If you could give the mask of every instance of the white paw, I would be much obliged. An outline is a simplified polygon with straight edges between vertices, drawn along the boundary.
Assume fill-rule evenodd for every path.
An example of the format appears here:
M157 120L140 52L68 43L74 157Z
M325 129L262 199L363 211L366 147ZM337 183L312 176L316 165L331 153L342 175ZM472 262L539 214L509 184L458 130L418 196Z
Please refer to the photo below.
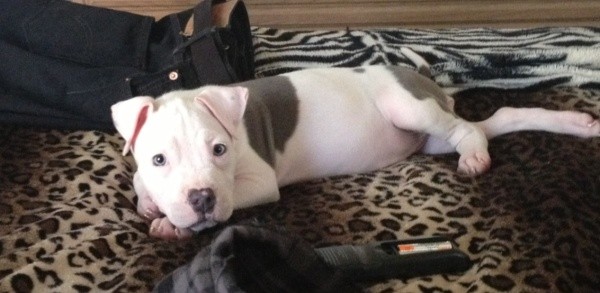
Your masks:
M146 219L150 221L155 219L157 218L164 217L164 215L160 210L156 204L147 196L138 195L137 208L137 213L142 216Z
M164 217L164 214L157 208L153 209L151 208L147 208L142 215L142 216L148 220L153 220L157 218Z
M586 113L570 111L566 111L562 113L562 125L559 126L563 129L565 133L574 135L586 138L591 137L595 137L600 136L600 121L593 118L590 114Z
M458 167L458 172L464 174L471 176L479 175L483 173L489 169L491 165L491 159L488 152L475 152L470 154L464 154L460 156Z
M193 231L189 229L183 229L175 227L168 219L166 216L161 218L157 218L152 221L149 232L150 236L162 239L169 240L179 240L188 239L193 236Z

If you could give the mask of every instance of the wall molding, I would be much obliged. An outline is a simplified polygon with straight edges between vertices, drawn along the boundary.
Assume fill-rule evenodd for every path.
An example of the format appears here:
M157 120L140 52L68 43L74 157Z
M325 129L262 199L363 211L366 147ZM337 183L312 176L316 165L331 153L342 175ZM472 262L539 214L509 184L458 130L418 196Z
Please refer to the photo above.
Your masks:
M585 25L598 26L600 22L600 1L596 0L492 0L328 0L245 0L252 25L281 28L344 28L401 27L427 28L450 27L516 27ZM73 0L77 2L149 15L159 18L167 14L192 7L199 0Z

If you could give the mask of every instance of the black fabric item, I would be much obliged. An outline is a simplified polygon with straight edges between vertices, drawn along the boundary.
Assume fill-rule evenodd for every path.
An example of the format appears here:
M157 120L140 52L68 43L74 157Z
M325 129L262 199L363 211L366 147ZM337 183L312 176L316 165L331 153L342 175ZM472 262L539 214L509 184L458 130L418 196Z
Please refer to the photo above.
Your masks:
M113 126L110 113L110 106L117 102L139 95L157 96L172 90L197 87L208 84L225 84L254 78L253 49L248 17L243 1L231 0L231 10L215 10L223 1L203 0L194 8L167 16L155 22L153 18L115 10L79 4L62 0L24 0L3 2L0 12L0 61L3 65L0 69L0 123L70 129L91 129L112 130ZM195 21L194 33L188 37L182 34L185 25L193 14ZM213 25L213 11L220 11L229 22L218 26Z
M228 76L227 70L224 66L220 66L221 60L220 55L216 47L216 43L214 39L210 37L214 34L214 28L209 25L212 20L211 11L205 7L211 4L207 2L201 2L194 10L194 31L197 33L189 39L195 41L190 45L191 55L198 56L204 55L204 58L193 58L193 63L197 70L196 72L200 79L209 81L207 83L223 83L232 82L232 77ZM208 72L209 68L216 72Z
M361 292L360 288L343 277L340 272L329 267L325 263L315 252L311 246L300 238L288 234L280 229L252 224L245 224L225 227L214 240L211 245L201 250L191 262L175 270L156 285L154 292L303 292Z

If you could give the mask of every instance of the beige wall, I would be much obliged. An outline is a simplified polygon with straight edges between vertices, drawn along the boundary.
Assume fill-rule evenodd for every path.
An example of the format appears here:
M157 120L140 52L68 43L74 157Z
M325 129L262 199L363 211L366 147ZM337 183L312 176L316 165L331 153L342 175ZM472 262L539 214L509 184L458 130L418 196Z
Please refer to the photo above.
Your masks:
M363 0L245 0L252 24L258 26L304 28L385 27L394 26L417 27L480 27L484 26L501 27L524 27L550 25L591 25L600 26L600 0L522 0L518 1L506 0L374 0L367 1ZM193 6L199 0L74 0L78 2L147 14L157 17Z

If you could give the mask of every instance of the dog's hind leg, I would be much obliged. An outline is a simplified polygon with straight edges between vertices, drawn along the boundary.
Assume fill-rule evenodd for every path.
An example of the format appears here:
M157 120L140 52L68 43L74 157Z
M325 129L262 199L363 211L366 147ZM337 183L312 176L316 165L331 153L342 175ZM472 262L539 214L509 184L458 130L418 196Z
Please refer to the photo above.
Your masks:
M543 131L555 133L571 135L586 138L600 136L600 122L589 114L575 111L556 111L539 108L513 108L505 107L500 109L487 119L479 122L474 123L485 135L488 140L501 135L518 131ZM427 141L422 151L428 154L433 154L450 153L455 151L454 147L446 141L434 136L430 136Z
M581 112L571 111L557 111L538 108L512 108L506 107L500 109L489 118L483 121L476 123L483 131L489 139L504 134L517 131L543 131L561 134L566 134L586 138L600 136L600 122L589 114Z
M460 155L458 171L471 175L481 174L489 168L491 161L487 148L488 144L485 133L475 124L464 120L454 114L447 104L435 98L417 98L405 95L395 95L391 90L377 98L377 105L383 116L394 124L398 129L424 133L436 138L435 143L442 145L447 152L457 151ZM427 144L431 144L428 140Z

